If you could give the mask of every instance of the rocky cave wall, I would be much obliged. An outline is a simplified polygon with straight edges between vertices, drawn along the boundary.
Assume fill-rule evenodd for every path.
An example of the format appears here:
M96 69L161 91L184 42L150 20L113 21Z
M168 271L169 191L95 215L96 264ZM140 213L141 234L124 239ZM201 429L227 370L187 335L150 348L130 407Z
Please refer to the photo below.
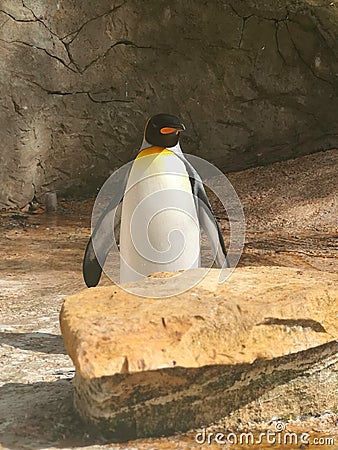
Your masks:
M337 77L338 7L336 1L312 0L190 0L169 2L162 0L103 0L99 1L63 0L0 0L0 207L24 206L34 195L41 196L45 191L54 190L63 195L92 195L113 170L133 158L140 144L145 121L148 116L162 111L178 114L188 127L182 140L185 151L205 158L227 172L336 147L338 143L337 116Z

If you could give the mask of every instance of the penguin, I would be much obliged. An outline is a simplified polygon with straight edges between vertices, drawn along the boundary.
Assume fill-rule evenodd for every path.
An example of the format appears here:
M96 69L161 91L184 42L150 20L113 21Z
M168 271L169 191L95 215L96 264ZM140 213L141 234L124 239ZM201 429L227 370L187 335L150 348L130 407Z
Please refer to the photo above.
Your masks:
M142 144L134 161L120 172L110 203L99 219L86 247L83 262L83 274L85 283L89 287L96 286L100 279L104 262L114 242L114 235L120 227L120 283L132 282L159 271L179 271L200 267L200 232L202 227L205 231L212 249L216 266L220 268L229 267L225 244L199 174L185 157L180 146L180 134L186 129L183 123L174 115L161 113L153 116L146 122Z

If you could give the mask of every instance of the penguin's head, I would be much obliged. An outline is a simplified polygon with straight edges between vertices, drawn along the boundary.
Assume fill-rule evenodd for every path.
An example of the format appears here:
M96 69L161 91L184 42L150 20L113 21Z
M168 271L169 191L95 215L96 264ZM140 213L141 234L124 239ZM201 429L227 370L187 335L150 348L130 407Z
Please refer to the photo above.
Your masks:
M153 145L165 148L172 147L176 146L179 140L180 132L185 130L185 127L176 116L167 114L159 114L151 117L148 121L145 128L145 138L148 143Z

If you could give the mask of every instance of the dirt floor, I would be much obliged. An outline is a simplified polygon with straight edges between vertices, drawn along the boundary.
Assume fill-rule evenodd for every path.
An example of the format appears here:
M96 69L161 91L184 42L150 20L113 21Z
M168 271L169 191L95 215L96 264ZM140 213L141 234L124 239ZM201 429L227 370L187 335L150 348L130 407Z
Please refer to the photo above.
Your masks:
M64 349L58 319L63 298L84 288L81 270L83 252L90 233L90 218L93 199L75 202L71 201L60 202L58 214L47 214L41 208L33 212L9 211L1 213L0 238L1 253L0 270L0 294L1 302L0 325L0 441L4 448L13 450L26 449L82 448L95 449L183 449L202 448L194 442L195 432L166 438L142 440L124 444L108 444L81 423L72 408L72 390L73 366ZM246 246L239 265L270 265L293 266L305 270L309 267L322 271L337 271L337 264L338 151L330 150L294 160L228 175L244 206L247 225ZM336 444L312 446L312 448L330 449L338 448L338 415L319 410L317 418L303 418L303 430L323 432L328 436L335 436ZM224 213L215 202L215 211L226 239L228 226ZM110 284L109 279L103 278L101 284ZM274 449L287 447L274 445ZM298 427L290 422L289 427ZM220 448L216 445L208 448Z

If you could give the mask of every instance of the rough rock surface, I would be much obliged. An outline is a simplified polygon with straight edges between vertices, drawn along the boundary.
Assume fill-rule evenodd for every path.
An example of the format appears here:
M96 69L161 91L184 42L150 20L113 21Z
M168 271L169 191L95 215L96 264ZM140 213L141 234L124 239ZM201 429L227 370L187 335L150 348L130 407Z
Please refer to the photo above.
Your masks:
M59 314L64 297L78 292L84 288L81 270L83 253L90 231L90 218L93 199L80 202L62 202L57 214L20 214L8 211L0 213L0 245L2 252L0 263L0 301L0 443L4 448L14 450L52 449L107 450L107 440L91 432L91 428L79 420L73 406L73 380L74 367L64 348L59 326ZM335 168L338 152L326 151L279 163L232 174L230 178L238 193L244 206L247 222L247 242L240 262L241 266L273 266L296 267L300 272L311 268L322 274L327 271L338 272L336 229L337 210L333 201L338 179ZM326 410L318 409L316 399L299 416L275 412L262 422L260 412L267 403L268 392L258 403L254 401L225 417L222 421L207 428L207 433L230 431L275 430L273 418L282 420L290 431L311 433L312 448L320 448L313 441L314 437L324 435L338 442L338 409ZM179 433L166 437L148 438L126 443L115 443L109 446L116 450L200 450L202 445L195 442L196 429L186 433ZM224 237L227 238L227 223L220 209L219 215ZM285 394L277 391L270 393L281 401L293 394L291 390ZM322 371L316 382L316 387L325 382ZM320 445L321 450L334 450L332 445ZM261 445L250 445L250 450L263 450ZM208 449L219 450L220 444L211 444ZM110 284L109 279L103 278L100 285ZM277 449L276 445L267 445L263 449ZM283 450L293 450L295 446L283 446ZM302 391L305 398L307 385Z
M84 419L121 438L131 438L172 433L211 423L251 403L248 411L259 411L263 420L276 414L303 414L314 408L321 410L337 408L338 384L338 325L337 317L338 295L336 290L337 276L333 274L279 267L246 267L237 269L226 283L217 286L218 270L212 269L199 285L177 297L151 299L155 280L150 278L142 281L146 298L134 296L117 286L93 288L66 298L61 313L61 327L66 348L76 367L75 394L75 405Z
M337 147L337 36L338 10L337 3L330 0L249 0L204 2L171 2L147 0L140 9L138 1L110 0L83 2L74 0L49 4L41 0L1 0L0 12L0 166L5 169L0 172L0 207L24 206L36 193L39 197L48 190L76 194L94 192L115 168L130 160L139 146L146 116L162 110L180 114L188 129L183 142L185 151L205 157L227 172L298 156L320 150Z

